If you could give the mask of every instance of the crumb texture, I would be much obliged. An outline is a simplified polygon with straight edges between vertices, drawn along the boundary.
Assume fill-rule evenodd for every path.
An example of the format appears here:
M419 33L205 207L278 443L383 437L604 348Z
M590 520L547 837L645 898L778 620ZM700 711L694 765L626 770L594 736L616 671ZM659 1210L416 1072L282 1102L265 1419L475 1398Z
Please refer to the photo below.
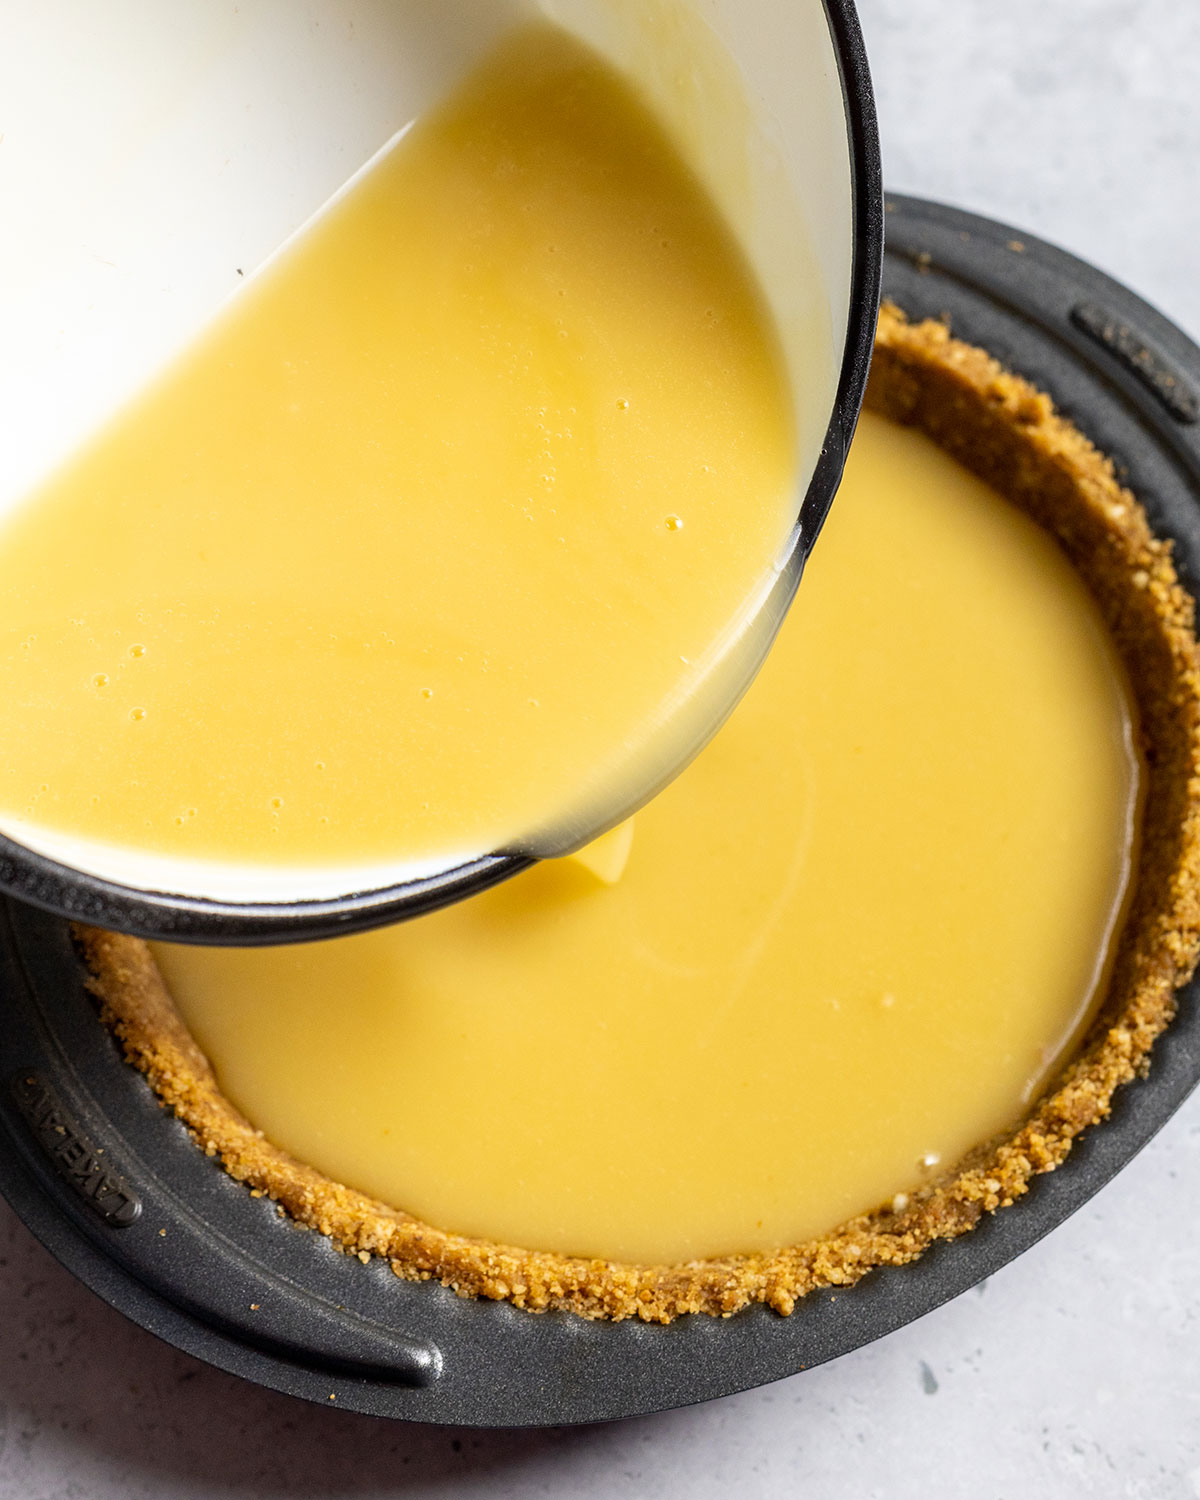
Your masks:
M274 1198L298 1223L328 1236L346 1253L387 1258L400 1278L439 1281L464 1296L504 1299L530 1310L565 1309L585 1317L667 1322L687 1312L727 1316L758 1302L786 1315L812 1289L851 1285L874 1267L911 1262L935 1241L955 1238L1025 1194L1033 1178L1062 1164L1078 1134L1106 1118L1116 1089L1147 1070L1153 1043L1174 1016L1177 988L1192 976L1200 943L1200 676L1191 600L1177 581L1169 544L1154 537L1139 503L1117 481L1111 462L1055 410L1049 398L934 321L911 325L897 307L883 307L867 405L895 421L915 426L1054 534L1098 601L1128 673L1138 711L1146 778L1142 831L1132 899L1106 998L1077 1055L1013 1135L981 1146L939 1179L815 1240L767 1253L665 1266L630 1265L505 1246L444 1232L338 1184L274 1147L223 1097L211 1068L179 1017L147 947L138 940L79 926L76 935L103 1017L164 1104L187 1124L199 1146L253 1191Z

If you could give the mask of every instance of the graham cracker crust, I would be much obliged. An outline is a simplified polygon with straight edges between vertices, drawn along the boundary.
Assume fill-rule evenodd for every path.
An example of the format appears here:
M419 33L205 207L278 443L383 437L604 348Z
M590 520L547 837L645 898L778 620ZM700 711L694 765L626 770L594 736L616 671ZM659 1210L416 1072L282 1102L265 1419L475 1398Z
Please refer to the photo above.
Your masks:
M1096 598L1127 670L1137 705L1147 783L1134 891L1114 964L1108 996L1075 1056L1014 1135L981 1146L939 1179L817 1239L768 1253L661 1266L631 1265L500 1245L443 1232L330 1180L272 1145L223 1098L211 1067L183 1025L144 942L80 926L75 932L106 1022L162 1101L186 1123L200 1147L257 1195L268 1195L301 1226L318 1231L361 1260L382 1255L402 1279L438 1280L463 1296L503 1299L528 1310L565 1309L585 1317L666 1323L686 1312L728 1316L758 1301L786 1316L813 1289L850 1286L874 1267L909 1263L936 1241L953 1239L1025 1194L1033 1178L1062 1164L1078 1134L1106 1118L1116 1089L1148 1069L1152 1045L1176 1012L1176 989L1192 976L1200 946L1200 675L1192 602L1178 583L1168 543L1154 538L1138 501L1118 484L1111 462L1055 411L1049 398L934 321L910 325L896 307L882 309L867 403L877 412L918 428L1055 535Z

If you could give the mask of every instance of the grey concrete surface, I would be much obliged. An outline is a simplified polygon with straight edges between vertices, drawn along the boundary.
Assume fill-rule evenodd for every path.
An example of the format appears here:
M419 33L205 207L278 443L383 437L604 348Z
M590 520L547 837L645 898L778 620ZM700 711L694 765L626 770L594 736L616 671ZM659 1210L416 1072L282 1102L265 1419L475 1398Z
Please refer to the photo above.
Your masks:
M1200 337L1200 292L1196 248L1200 222L1200 8L1189 0L942 0L858 0L878 94L887 184L894 190L919 193L1013 222L1094 262L1158 305L1192 334Z
M866 1350L777 1386L696 1409L600 1429L515 1435L402 1428L301 1405L248 1387L160 1346L80 1289L0 1208L0 1500L172 1500L425 1497L763 1500L1050 1500L1079 1496L1182 1500L1200 1496L1200 1098L1090 1207L982 1288ZM1176 0L860 0L878 85L889 184L1006 218L1102 264L1200 335L1198 148L1200 144L1200 5Z

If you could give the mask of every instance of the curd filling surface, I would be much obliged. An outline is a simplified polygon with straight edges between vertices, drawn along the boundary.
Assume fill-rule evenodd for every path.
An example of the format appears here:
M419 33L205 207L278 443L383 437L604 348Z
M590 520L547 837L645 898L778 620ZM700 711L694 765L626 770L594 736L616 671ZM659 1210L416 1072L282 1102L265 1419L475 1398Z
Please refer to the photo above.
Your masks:
M1130 870L1140 778L1123 675L1091 598L1049 537L919 435L865 415L825 534L767 667L726 726L693 765L590 861L553 860L461 906L371 935L286 950L154 949L170 989L227 1094L272 1141L336 1179L446 1229L524 1246L654 1263L771 1247L811 1237L920 1183L1018 1119L1076 1041L1099 999Z
M30 842L68 836L154 855L270 866L430 865L522 844L569 819L653 739L670 769L669 723L702 697L772 583L797 509L797 378L789 376L766 304L732 233L661 127L611 67L562 30L537 22L516 32L447 101L423 118L243 290L195 348L5 521L0 537L0 825ZM813 399L823 403L831 352L812 347Z

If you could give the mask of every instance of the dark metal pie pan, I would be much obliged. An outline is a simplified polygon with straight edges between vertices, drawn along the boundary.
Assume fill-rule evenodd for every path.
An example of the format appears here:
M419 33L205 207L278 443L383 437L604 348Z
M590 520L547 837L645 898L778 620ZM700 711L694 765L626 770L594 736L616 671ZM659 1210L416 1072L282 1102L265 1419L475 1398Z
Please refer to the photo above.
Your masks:
M921 1316L995 1272L1064 1220L1127 1163L1167 1120L1200 1078L1200 1019L1196 984L1185 989L1178 1018L1155 1048L1150 1076L1119 1091L1111 1120L1087 1133L1058 1172L1036 1180L1027 1197L909 1267L874 1271L852 1290L811 1294L787 1319L759 1307L729 1319L683 1318L668 1327L588 1322L569 1314L530 1314L500 1303L464 1301L435 1283L402 1283L386 1265L346 1259L319 1235L300 1231L201 1154L100 1027L63 920L9 900L0 904L0 1188L24 1221L54 1254L101 1297L168 1343L270 1388L365 1413L415 1421L494 1426L593 1423L700 1401L778 1379L843 1354ZM955 330L1046 390L1075 423L1115 459L1161 535L1174 538L1176 563L1193 594L1200 579L1200 350L1153 309L1098 271L1009 227L916 199L889 200L885 291L911 315L948 315Z

